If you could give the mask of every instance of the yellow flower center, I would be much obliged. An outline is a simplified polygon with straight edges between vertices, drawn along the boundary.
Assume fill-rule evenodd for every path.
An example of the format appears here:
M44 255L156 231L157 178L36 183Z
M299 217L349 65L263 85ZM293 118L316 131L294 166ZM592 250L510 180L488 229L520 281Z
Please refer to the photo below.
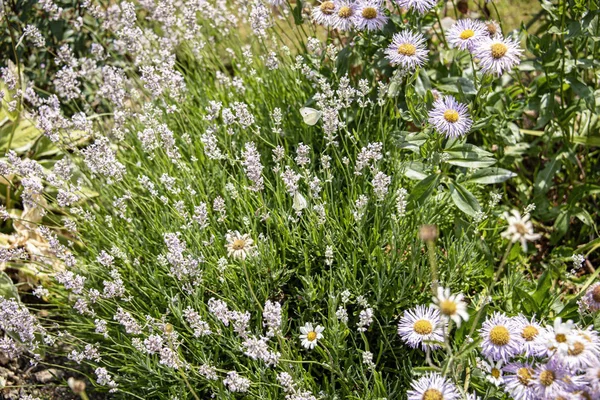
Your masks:
M416 47L413 45L409 43L404 43L398 46L398 53L407 56L411 56L415 55L416 51Z
M307 340L309 340L311 342L317 339L317 333L314 331L310 331L312 332L308 332L307 336Z
M517 369L517 376L521 384L525 385L525 386L529 385L529 381L531 380L532 376L530 369L524 367Z
M376 9L372 7L365 7L362 12L362 17L366 19L373 19L377 17L377 13L378 14Z
M428 389L423 393L422 400L444 400L443 394L439 390L433 389Z
M433 329L433 327L430 321L426 320L419 320L414 323L413 328L416 333L422 335L427 335L432 333Z
M330 15L334 12L335 6L335 4L331 1L326 1L322 3L321 2L320 9L323 14Z
M556 334L555 336L555 340L559 343L565 343L567 340L567 338L565 334Z
M467 30L462 31L460 35L460 38L464 40L466 40L474 36L475 35L474 31L470 29L465 29Z
M507 328L499 325L492 328L489 334L489 339L494 345L499 346L503 346L508 344L510 340L510 334Z
M507 53L508 49L508 47L502 43L494 43L491 47L492 57L496 59L500 59L501 58Z
M341 6L338 12L338 16L345 19L349 18L352 16L353 12L351 8L347 6Z
M240 250L244 248L246 243L245 240L241 239L235 239L232 244L232 248L235 250Z
M521 336L527 341L533 341L538 334L539 333L538 329L533 326L529 325L522 330Z
M457 310L457 306L455 302L448 300L444 300L440 302L440 306L439 306L441 313L447 316L451 316L455 315Z
M592 292L592 299L596 302L600 302L600 285L599 285L595 287Z
M452 109L449 109L445 111L443 116L445 120L451 123L454 123L458 121L459 117L459 115L457 111Z
M572 356L577 356L581 354L585 349L585 346L580 342L575 342L572 347L568 350L568 354Z
M545 386L551 386L555 379L555 374L552 372L554 371L546 370L541 373L540 372L539 379L541 384Z
M491 374L493 378L498 379L500 376L500 370L496 368L492 368L491 370Z

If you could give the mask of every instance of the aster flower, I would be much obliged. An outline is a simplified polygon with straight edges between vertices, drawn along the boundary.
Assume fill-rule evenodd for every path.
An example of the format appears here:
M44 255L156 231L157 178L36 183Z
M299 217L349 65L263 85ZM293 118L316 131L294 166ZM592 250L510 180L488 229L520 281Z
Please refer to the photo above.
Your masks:
M564 395L570 390L572 386L569 382L572 377L568 376L566 369L555 359L550 359L548 362L537 367L534 374L535 378L532 382L532 388L536 396L535 399L556 399Z
M356 12L353 17L354 23L358 30L366 30L370 31L375 30L381 30L388 20L388 17L383 12L381 1L375 0L359 0L356 4Z
M314 22L326 26L332 26L333 19L336 7L335 2L327 0L320 2L319 6L314 7L312 11L312 18Z
M570 320L563 324L561 317L555 319L553 326L546 326L544 333L544 337L547 348L551 352L559 354L567 354L571 346L573 339L573 334L574 325L572 321Z
M518 329L512 320L502 313L496 312L493 315L485 320L480 331L480 337L482 338L481 349L481 353L485 356L494 360L502 360L506 362L512 357L518 354L522 351L523 344L523 340Z
M596 311L600 310L600 282L597 282L589 287L582 299L583 304L585 305L588 310L592 311Z
M256 249L253 239L247 234L242 235L237 231L227 233L226 238L227 242L226 247L228 252L228 256L237 259L245 260L249 256L253 255Z
M423 350L428 348L433 349L441 346L431 343L425 343L429 341L443 342L443 324L438 310L430 306L419 305L412 309L405 311L403 316L400 320L397 329L400 336L410 347L415 348L420 345Z
M533 230L533 226L530 220L530 215L526 214L522 217L517 210L512 210L510 214L506 212L504 213L504 217L507 221L509 225L506 231L502 232L501 236L508 239L514 243L519 241L524 251L527 251L527 241L534 241L540 238L541 234L535 234Z
M393 35L392 41L385 51L386 57L390 62L394 66L398 65L405 70L412 71L421 66L427 61L427 56L428 52L426 48L426 41L422 34L405 30Z
M535 394L533 391L533 387L534 371L531 365L520 363L513 363L506 365L502 370L507 373L504 377L504 390L515 400L536 400Z
M587 382L590 387L597 391L600 391L600 359L596 359L593 365L588 368L583 378Z
M451 46L463 50L472 51L477 41L487 36L487 28L481 21L469 19L461 19L454 24L449 30L447 34L448 40Z
M499 386L504 383L502 366L503 364L502 360L497 361L491 360L485 361L481 361L485 369L486 374L486 378L488 381L496 386Z
M437 0L395 0L398 6L408 9L412 9L422 14L425 14L431 10L437 4Z
M313 349L317 344L318 340L323 338L323 332L325 328L319 325L313 328L313 323L307 323L300 328L301 335L299 336L301 340L302 346L308 349Z
M498 76L520 63L520 58L522 54L522 50L517 40L509 38L504 38L500 36L494 37L485 37L478 41L472 52L474 57L478 59L481 70L485 73L491 73Z
M458 103L454 97L448 95L437 99L433 104L433 108L429 113L429 123L439 132L444 134L448 137L456 138L468 133L472 125L472 121L469 114L467 106L461 103Z
M584 371L591 367L597 362L600 348L598 340L598 334L594 331L590 329L586 330L577 329L573 331L570 345L568 351L563 354L558 354L558 358L562 364L572 371L576 371L579 370Z
M335 12L332 19L332 27L341 31L347 31L351 30L354 26L354 17L356 13L357 7L355 2L351 1L343 0L336 4Z
M469 317L467 310L466 304L463 300L464 296L461 294L452 295L449 288L438 287L437 294L433 299L434 302L433 307L437 308L442 316L448 319L452 319L459 328L462 320L468 321Z
M460 399L460 395L454 384L437 373L429 373L416 380L411 383L411 390L407 391L408 400L421 400L425 399L446 400L456 400Z
M543 329L534 319L530 320L522 315L512 318L512 319L520 334L524 341L523 344L523 354L528 357L533 356L544 356L547 352L547 348L543 340L543 334L542 336Z

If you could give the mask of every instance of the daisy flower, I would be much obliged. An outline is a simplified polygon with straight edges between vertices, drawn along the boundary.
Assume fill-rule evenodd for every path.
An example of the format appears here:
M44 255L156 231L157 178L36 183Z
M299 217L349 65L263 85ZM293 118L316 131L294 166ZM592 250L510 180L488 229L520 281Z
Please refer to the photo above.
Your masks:
M342 1L336 4L336 9L334 15L332 19L332 27L341 31L347 31L351 30L354 26L354 15L355 17L357 7L355 2L347 1Z
M523 346L523 354L528 357L533 356L544 356L547 352L547 348L543 340L543 334L542 336L543 329L534 319L530 320L521 314L516 317L513 317L512 319L524 341Z
M518 329L513 322L504 313L495 312L493 315L485 320L480 331L480 337L482 338L481 349L481 353L486 357L495 360L500 360L507 361L514 356L521 353L524 341Z
M238 231L234 231L226 234L226 238L227 242L226 247L228 252L228 256L237 259L245 260L249 256L253 255L256 249L253 239L247 234L241 235Z
M564 367L555 359L550 359L548 362L537 367L534 374L535 378L532 382L532 387L537 399L556 399L564 395L570 390L572 385L569 383L572 377L568 376Z
M504 377L504 388L513 400L535 400L536 398L533 389L534 370L532 368L530 364L516 363L507 364L502 370L507 373Z
M592 311L596 311L600 310L600 281L590 286L583 297L582 300L588 310Z
M381 30L388 20L388 17L383 12L380 1L376 0L359 0L356 4L356 12L353 17L354 23L358 30L366 30L370 31L375 30Z
M318 324L314 329L312 323L307 323L303 326L299 328L301 333L299 337L301 340L302 346L308 349L313 349L317 344L318 340L323 338L322 332L326 329Z
M566 354L559 354L559 359L562 364L566 366L569 370L574 371L579 370L584 371L593 366L598 360L599 351L598 334L590 329L588 330L582 330L576 329L573 333L569 349Z
M563 324L561 317L555 319L553 326L547 326L544 333L546 345L549 351L559 354L567 354L571 346L573 339L573 334L574 323L570 320Z
M404 30L404 31L394 34L392 41L385 51L386 57L393 66L400 65L404 70L412 71L421 66L427 61L427 56L428 52L426 48L426 41L422 34Z
M416 380L411 383L411 390L407 391L408 400L456 400L460 399L460 395L454 384L437 373L429 373Z
M403 316L399 322L397 331L403 341L407 343L410 347L415 348L420 345L424 351L428 348L433 349L441 346L431 343L425 343L429 341L443 342L443 327L441 318L439 311L430 306L419 305L412 309L405 311Z
M437 4L437 0L396 0L396 2L400 7L408 9L412 9L422 14L425 14L431 10Z
M503 364L502 360L496 361L490 359L487 361L481 361L487 373L486 378L488 381L496 386L499 386L504 383L502 366Z
M463 300L464 296L461 294L452 295L449 288L438 287L437 294L433 299L433 307L437 308L442 316L448 319L452 319L459 328L462 320L468 321L469 317L466 304Z
M326 26L332 26L334 13L335 13L336 6L334 2L329 0L321 2L319 6L313 8L312 13L312 18L314 22Z
M444 134L448 137L456 138L468 133L472 125L472 121L469 114L467 106L459 102L452 96L447 95L436 100L433 104L433 108L429 114L429 123L439 132Z
M534 241L540 238L541 234L534 234L532 222L529 219L531 215L526 214L522 217L517 210L512 210L510 214L506 212L504 213L504 217L508 223L508 227L506 231L502 232L501 236L508 239L514 243L518 241L520 242L524 252L527 252L527 241Z
M485 73L491 73L498 76L502 75L503 71L509 70L520 63L520 59L522 52L517 39L505 38L499 36L493 37L485 37L478 41L472 52L474 57L478 59L481 70Z
M592 366L588 368L583 378L588 384L588 385L596 390L600 391L600 359L597 359Z
M487 30L484 24L478 20L466 19L461 19L454 24L449 30L447 34L450 45L461 50L465 50L472 51L477 41L487 36Z

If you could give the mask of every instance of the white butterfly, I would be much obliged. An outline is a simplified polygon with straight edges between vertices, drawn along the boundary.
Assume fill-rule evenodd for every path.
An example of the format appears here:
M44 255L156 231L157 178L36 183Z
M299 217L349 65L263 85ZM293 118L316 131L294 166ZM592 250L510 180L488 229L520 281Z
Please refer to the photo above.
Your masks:
M304 123L311 126L315 125L319 120L321 118L322 112L318 110L308 107L304 107L300 109L300 112L303 118Z

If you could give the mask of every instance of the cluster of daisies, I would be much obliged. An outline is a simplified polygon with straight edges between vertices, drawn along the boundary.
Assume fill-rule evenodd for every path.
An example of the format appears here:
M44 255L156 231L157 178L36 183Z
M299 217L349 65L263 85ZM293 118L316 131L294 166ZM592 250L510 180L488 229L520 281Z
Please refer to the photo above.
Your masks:
M502 388L515 400L556 399L600 399L600 339L597 332L590 328L582 329L570 321L564 322L558 317L552 325L543 325L532 318L521 315L511 317L496 311L484 321L479 331L480 352L484 359L480 361L479 368L485 372L488 381ZM448 339L450 320L458 325L469 317L462 295L452 295L448 289L439 288L433 304L429 306L420 305L405 311L398 324L398 334L408 346L429 352L441 348ZM462 398L461 392L454 383L434 372L421 377L413 383L408 400L436 399L441 400L453 400ZM590 287L584 297L589 310L600 310L600 282Z
M445 35L445 39L451 47L470 52L473 58L477 60L482 72L500 75L518 65L522 52L516 39L506 38L502 35L499 25L494 21L486 22L470 19L461 19L455 23ZM381 1L373 0L360 0L356 1L342 0L327 0L322 2L312 10L312 17L316 23L342 31L354 30L359 31L381 31L388 21L388 17ZM385 51L386 56L392 65L401 67L403 73L411 72L426 63L428 58L427 41L421 33L407 29L393 35L391 43ZM394 0L398 6L405 9L411 9L423 15L428 12L438 3L432 0Z

